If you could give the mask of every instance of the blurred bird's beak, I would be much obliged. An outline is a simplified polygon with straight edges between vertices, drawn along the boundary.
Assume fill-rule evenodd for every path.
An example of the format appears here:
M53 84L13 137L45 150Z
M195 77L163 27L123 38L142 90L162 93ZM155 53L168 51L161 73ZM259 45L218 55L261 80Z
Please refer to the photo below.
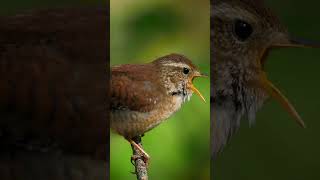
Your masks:
M261 78L260 81L261 84L263 89L266 90L269 95L280 103L281 105L294 119L301 127L305 128L305 124L304 122L294 107L286 97L282 94L280 90L275 87L267 78L265 74L263 74L259 77Z
M199 77L208 77L207 75L199 73L195 73L195 74L191 79L188 84L188 88L189 88L195 93L205 102L207 101L205 99L198 89L194 86L192 82L194 78Z
M277 47L281 48L282 47L286 48L290 47L303 48L320 48L320 43L318 42L307 40L299 38L294 37L291 37L284 39L282 42L273 44L272 47L278 48Z
M274 86L267 78L265 73L263 72L262 71L260 78L260 82L264 90L265 89L269 95L279 102L282 106L296 121L300 126L305 128L305 123L297 112L294 107L289 101L281 92L281 91ZM283 36L283 38L279 38L280 40L276 43L272 44L270 49L275 48L285 48L290 47L307 48L305 47L314 48L320 48L320 43L315 42L291 37L288 38L288 36Z

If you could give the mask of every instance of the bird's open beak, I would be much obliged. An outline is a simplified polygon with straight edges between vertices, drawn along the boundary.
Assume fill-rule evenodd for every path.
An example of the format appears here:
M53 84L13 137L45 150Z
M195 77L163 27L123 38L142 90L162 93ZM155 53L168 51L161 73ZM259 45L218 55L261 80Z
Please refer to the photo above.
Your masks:
M279 102L282 106L296 121L301 127L305 127L305 123L297 112L294 107L286 97L282 94L280 90L275 87L267 78L265 73L263 71L260 76L260 82L264 90L265 89L269 95ZM285 38L280 42L272 44L271 48L279 48L296 47L300 48L303 47L320 48L320 43L318 43L306 40L295 38L289 37L291 38Z
M198 89L194 86L192 82L194 78L199 77L208 77L206 74L196 73L195 74L193 77L192 76L188 84L188 88L189 88L201 98L205 103L206 101L205 99Z

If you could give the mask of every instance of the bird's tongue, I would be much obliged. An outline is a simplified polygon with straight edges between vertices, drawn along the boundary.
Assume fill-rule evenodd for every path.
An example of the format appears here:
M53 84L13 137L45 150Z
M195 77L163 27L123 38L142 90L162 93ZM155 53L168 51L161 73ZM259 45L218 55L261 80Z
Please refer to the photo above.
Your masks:
M294 107L284 95L268 80L265 73L263 72L261 72L260 81L261 84L263 89L266 90L269 95L280 103L283 108L294 118L299 125L305 128L305 123L297 112Z

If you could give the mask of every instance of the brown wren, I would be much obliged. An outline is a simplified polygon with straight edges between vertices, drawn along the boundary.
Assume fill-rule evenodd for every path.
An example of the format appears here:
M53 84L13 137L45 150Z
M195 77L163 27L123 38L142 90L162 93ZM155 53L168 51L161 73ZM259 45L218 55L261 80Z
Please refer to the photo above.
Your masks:
M301 118L293 106L287 99L268 79L265 72L264 65L269 51L276 48L289 47L320 47L315 43L310 42L303 40L299 40L290 36L285 26L280 23L278 19L269 9L264 6L263 1L259 0L213 0L211 3L211 42L212 46L211 53L211 68L212 74L211 105L212 121L211 126L212 157L214 159L233 134L237 131L240 126L240 121L243 117L247 118L250 124L254 122L257 111L269 97L276 99L293 118L303 127L305 126Z
M203 101L205 101L204 97L201 94L194 86L192 82L194 78L207 76L201 73L198 69L190 60L183 56L178 54L171 54L159 58L150 63L144 64L130 64L115 66L111 67L111 107L110 105L111 112L110 125L112 130L119 134L129 141L135 148L139 149L146 159L150 158L143 150L133 139L142 135L146 132L152 129L168 118L174 113L180 109L182 104L190 99L193 93L193 92L200 96Z

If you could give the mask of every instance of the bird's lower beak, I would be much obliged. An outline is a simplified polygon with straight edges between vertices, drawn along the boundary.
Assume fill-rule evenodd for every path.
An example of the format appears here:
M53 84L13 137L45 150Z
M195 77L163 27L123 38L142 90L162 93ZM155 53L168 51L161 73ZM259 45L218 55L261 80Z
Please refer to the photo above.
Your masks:
M294 119L301 127L305 128L305 123L297 112L294 107L286 97L282 94L280 90L275 87L267 78L265 74L263 72L260 77L260 82L263 89L273 98L278 101L281 105Z
M195 75L191 78L191 80L188 84L188 88L190 89L195 93L205 102L207 101L205 99L198 89L194 86L192 82L195 77L209 77L205 74L201 74L199 73Z

